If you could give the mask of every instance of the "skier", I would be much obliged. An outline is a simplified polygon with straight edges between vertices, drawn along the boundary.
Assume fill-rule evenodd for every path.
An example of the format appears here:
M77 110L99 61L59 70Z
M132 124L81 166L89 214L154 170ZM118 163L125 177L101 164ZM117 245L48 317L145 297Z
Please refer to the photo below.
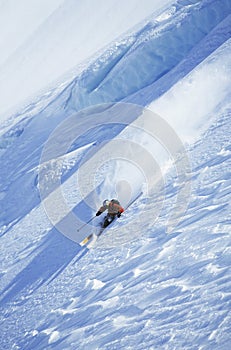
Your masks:
M100 207L96 214L96 216L98 216L102 214L105 210L108 210L108 212L104 220L102 227L105 228L114 220L116 216L119 218L124 211L124 208L121 206L119 201L115 199L113 199L110 201L107 199L103 201L103 206Z

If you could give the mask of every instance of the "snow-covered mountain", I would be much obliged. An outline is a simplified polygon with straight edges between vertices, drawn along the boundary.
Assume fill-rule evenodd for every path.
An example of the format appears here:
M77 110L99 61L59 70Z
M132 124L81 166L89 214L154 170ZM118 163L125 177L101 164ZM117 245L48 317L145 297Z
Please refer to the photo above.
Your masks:
M137 0L110 0L106 1L102 0L87 0L83 1L69 0L23 0L19 1L10 0L0 2L0 28L1 32L0 47L1 52L0 65L0 93L1 97L0 106L0 118L4 120L14 113L16 108L21 108L22 103L26 105L42 93L42 91L48 94L47 88L48 84L51 88L64 83L66 79L76 76L80 72L96 57L100 55L107 45L115 40L115 47L117 38L129 30L130 31L148 16L154 13L158 14L163 7L173 2L173 0L145 0L141 3Z
M0 80L1 104L0 146L1 166L0 184L1 298L1 349L8 349L196 349L229 349L231 339L230 314L231 285L230 266L230 180L231 14L230 0L169 0L85 1L61 0L37 1L0 2L1 36ZM85 225L94 216L103 199L117 197L126 209L124 214L98 238L83 248L79 244L90 232L98 234L102 215Z

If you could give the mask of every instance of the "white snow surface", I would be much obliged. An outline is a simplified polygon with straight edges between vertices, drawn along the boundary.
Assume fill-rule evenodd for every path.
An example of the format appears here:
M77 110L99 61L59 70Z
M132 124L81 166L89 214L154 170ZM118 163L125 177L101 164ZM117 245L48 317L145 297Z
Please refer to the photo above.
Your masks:
M4 120L9 117L22 102L26 103L31 96L36 96L49 85L54 86L64 73L69 77L72 76L86 65L85 61L95 55L107 45L154 12L158 13L159 9L174 1L172 0L125 0L96 0L86 0L82 1L70 0L32 0L24 0L20 1L14 0L0 1L0 29L1 33L0 44L1 57L0 62L0 93L1 97L0 108L0 118Z
M0 349L66 349L75 350L148 349L229 350L231 341L231 274L230 203L231 183L230 170L231 148L230 144L231 88L231 4L229 0L127 1L71 1L15 1L0 1L1 37L0 82L1 101L0 148L1 167L0 180L0 239L1 243L0 272ZM110 225L97 240L95 235L90 245L82 247L78 244L89 233L98 234L103 215L84 225L96 212L104 199L117 197L126 209L122 216Z

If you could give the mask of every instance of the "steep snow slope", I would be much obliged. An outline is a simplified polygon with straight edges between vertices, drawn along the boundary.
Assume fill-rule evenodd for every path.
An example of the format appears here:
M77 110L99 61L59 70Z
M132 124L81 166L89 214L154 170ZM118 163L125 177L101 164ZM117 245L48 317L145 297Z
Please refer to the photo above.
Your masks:
M87 65L86 61L107 45L129 29L154 12L158 13L160 8L173 2L173 0L145 0L141 2L137 0L106 0L92 0L78 1L74 0L44 1L33 0L33 4L30 0L19 1L12 0L1 3L0 23L2 35L0 40L0 48L3 53L0 68L0 93L1 97L0 108L0 120L6 120L17 108L21 107L22 102L31 101L33 95L40 95L39 91L51 84L55 86L62 75L72 68L73 72L68 73L69 77L75 75Z
M69 85L64 84L40 97L12 120L8 120L8 130L1 138L1 162L0 197L2 210L0 214L1 226L1 345L3 349L144 349L229 349L230 337L230 239L229 235L230 213L230 51L230 6L228 1L206 1L179 1L158 18L154 17L135 33L127 34L117 47L113 46L91 65L87 66ZM81 222L89 218L105 196L123 195L124 190L129 198L143 190L144 195L135 202L120 219L101 236L92 250L83 249L60 233L64 226L66 235L77 241L81 239L76 232L77 226L68 215L73 213ZM58 200L52 203L53 211L44 210L40 197L41 192L45 202L58 188L66 207L60 210ZM186 168L179 167L182 159L177 152L180 143L172 144L179 135L184 142L183 154L190 162ZM168 61L170 37L177 49ZM147 113L147 120L142 106L153 101ZM159 174L161 178L160 187L152 182ZM89 169L88 177L81 177L81 169ZM146 166L145 160L150 156L153 167ZM160 76L155 69L161 56ZM102 155L102 163L94 163L98 155ZM211 127L202 135L204 125ZM194 145L185 145L193 140L198 140ZM88 230L95 230L97 221ZM184 169L183 181L179 169ZM59 225L52 226L53 218ZM110 102L106 104L93 105L101 102ZM154 127L156 134L150 134ZM161 55L154 54L160 49ZM152 101L166 91L164 95ZM188 208L184 214L185 204Z
M161 199L157 195L138 202L125 214L124 218L102 236L93 250L82 250L73 242L66 239L54 229L46 230L49 226L44 213L40 210L33 211L5 235L1 239L5 255L1 257L3 298L1 302L2 307L1 342L4 349L14 348L25 349L77 349L119 349L123 348L152 349L172 349L176 348L193 349L229 349L230 339L230 237L229 233L230 217L229 199L230 195L230 103L216 111L216 120L200 141L187 151L192 163L190 178L192 189L188 210L172 234L166 234L167 225L166 220L181 186L176 177L170 173L165 186L165 204L158 221L153 225L152 220ZM130 243L120 246L120 239L124 235L130 236Z
M66 168L66 179L74 173L87 150L81 148L85 146L96 152L95 142L101 147L102 140L109 140L113 138L142 113L142 108L138 107L128 109L118 106L118 113L112 117L111 110L107 106L94 107L75 116L73 112L93 104L104 102L110 102L119 98L117 95L124 91L122 97L129 97L134 104L143 97L143 104L150 91L155 91L155 86L161 79L152 72L151 68L156 67L159 59L156 55L155 44L162 49L162 70L165 71L163 86L169 81L168 89L172 83L171 74L175 71L174 80L179 77L177 68L185 66L185 62L191 62L191 69L196 65L199 56L204 57L208 52L206 47L214 48L223 42L229 34L230 28L223 24L230 20L231 16L225 17L229 8L229 2L224 1L224 7L220 8L220 3L216 1L204 1L190 6L179 3L157 19L150 21L136 36L132 34L124 39L124 44L129 50L122 51L120 46L106 52L95 64L91 65L78 76L60 93L54 99L46 106L46 100L40 99L37 104L30 105L18 118L22 120L2 136L0 143L2 150L1 195L4 210L0 213L0 220L7 228L19 220L40 202L38 188L38 167L42 151L49 135L60 124L56 132L60 131L59 142L59 147L54 148L54 154L44 156L42 162L46 163L49 158L57 158L70 151L77 150L76 159L71 167ZM164 103L160 101L151 108L165 118L179 136L184 137L184 141L188 141L193 135L199 134L200 125L207 125L211 118L207 110L207 106L212 91L205 88L213 83L213 103L209 103L212 109L222 102L229 90L230 82L230 71L227 65L230 56L229 51L229 44L221 50L221 54L212 56L209 62L175 88L179 90L177 108L167 107L172 102L167 94ZM56 185L51 182L59 180L62 163L61 157L59 168L55 160L53 168L54 176L43 197L47 196ZM65 210L60 210L55 222L61 220L81 198L82 194L77 193L73 197L72 204ZM176 34L171 36L173 43L182 54L171 56L169 66L169 37L175 30ZM208 96L206 101L203 97L200 103L202 111L198 113L198 84L203 90L203 94ZM182 100L182 91L188 91L187 103L182 104L181 115L178 107ZM130 95L134 81L138 81L136 89L141 89L140 94ZM222 39L211 41L210 29L215 36L216 30ZM125 77L118 83L117 78L120 65ZM190 125L186 117L195 107L195 112L192 116ZM139 73L141 51L143 54L143 70ZM154 48L151 61L146 59L150 52L150 47ZM216 83L213 72L217 72L216 79L222 78L222 84ZM197 23L199 37L192 35ZM89 212L79 216L82 219L91 216ZM159 155L154 155L161 164L162 151ZM186 124L191 126L187 131L181 127ZM129 69L137 73L130 78ZM66 138L60 139L64 135L64 124L66 128ZM143 96L143 87L146 83L146 94ZM194 90L187 88L193 82ZM187 72L182 67L181 76ZM113 123L113 128L108 124L108 120ZM62 148L68 142L67 150ZM196 94L192 101L192 93ZM97 206L95 199L93 207ZM148 84L155 79L153 84ZM188 23L193 24L190 28ZM130 45L130 41L135 44Z

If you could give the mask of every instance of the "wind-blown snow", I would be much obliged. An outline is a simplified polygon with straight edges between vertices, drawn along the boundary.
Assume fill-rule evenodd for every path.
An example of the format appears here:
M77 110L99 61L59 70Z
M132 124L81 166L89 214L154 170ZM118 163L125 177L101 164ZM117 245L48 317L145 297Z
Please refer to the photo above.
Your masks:
M165 94L151 104L148 108L165 117L168 122L178 133L182 140L190 143L199 137L201 132L206 130L211 123L213 111L228 100L230 95L229 87L231 86L231 76L230 65L231 57L230 40L229 40L210 56L191 73L172 88Z
M121 12L118 1L107 1L96 11L95 2L50 1L37 12L30 6L30 16L25 15L25 32L18 16L19 32L10 38L0 68L2 90L6 89L2 112L9 102L7 95L14 100L14 91L10 94L5 78L14 83L15 92L20 85L19 77L30 76L16 103L27 97L33 102L23 105L0 126L0 149L1 163L0 186L1 295L0 338L2 349L139 349L204 349L228 350L230 346L231 323L230 312L231 289L230 262L230 154L230 76L230 37L231 5L229 1L206 0L153 1L128 1ZM97 232L101 216L78 232L78 228L93 216L104 198L117 196L125 207L134 197L134 202L116 222L111 225L89 249L76 244L90 232ZM59 41L53 42L53 50L47 58L53 65L48 79L56 79L76 64L76 68L58 83L32 101L31 93L48 84L43 82L47 71L35 48L39 41L48 49L48 44L66 27L66 32L60 40L68 40L60 52ZM73 29L74 9L78 8L88 15L89 23L81 19L79 26L84 25L84 31L77 41ZM93 40L84 49L81 68L74 54L69 60L67 56L78 47L88 34ZM27 52L28 63L16 74L14 68ZM42 63L34 77L30 72L38 62ZM51 25L61 21L60 28L52 32ZM103 28L109 31L103 37L97 35ZM10 8L11 1L0 5ZM126 20L132 7L131 21ZM14 44L17 37L20 44L18 48ZM117 26L123 13L122 25ZM1 11L1 19L8 22Z

